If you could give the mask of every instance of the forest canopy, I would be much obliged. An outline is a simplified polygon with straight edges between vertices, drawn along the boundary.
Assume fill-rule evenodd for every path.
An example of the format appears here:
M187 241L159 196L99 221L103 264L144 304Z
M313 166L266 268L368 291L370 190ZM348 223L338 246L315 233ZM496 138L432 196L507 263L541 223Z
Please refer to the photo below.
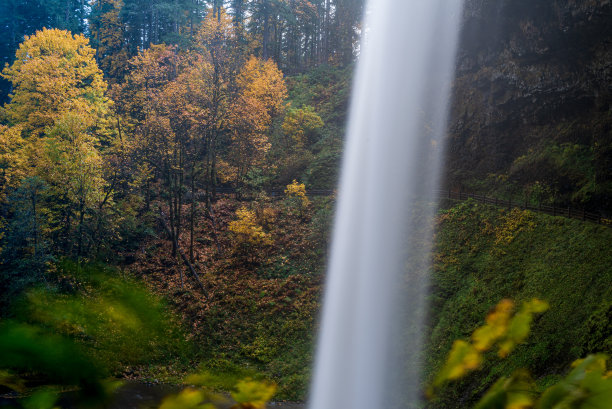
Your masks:
M5 2L0 17L10 32L2 48L5 67L1 76L10 86L9 98L1 112L1 191L3 236L2 255L5 267L17 272L26 255L32 255L36 268L27 268L25 283L35 280L48 263L60 256L106 260L121 246L149 229L146 214L153 214L152 202L163 205L167 212L172 243L176 242L185 228L190 230L190 251L193 255L193 227L196 214L195 196L214 195L216 187L225 183L242 190L251 186L255 174L267 181L295 179L297 170L267 158L310 155L309 149L318 142L323 121L310 105L290 105L284 75L321 64L349 64L354 56L362 4L358 2L330 1L234 1L230 2L101 0L89 2L39 2L28 8L18 1ZM188 222L183 218L190 202Z

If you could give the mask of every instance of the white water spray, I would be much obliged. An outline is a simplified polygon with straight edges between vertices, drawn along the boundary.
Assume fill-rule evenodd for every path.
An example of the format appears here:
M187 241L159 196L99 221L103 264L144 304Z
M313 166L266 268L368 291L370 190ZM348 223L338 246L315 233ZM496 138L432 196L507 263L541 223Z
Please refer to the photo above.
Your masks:
M371 0L366 23L368 38L363 46L355 83L339 196L320 334L310 401L310 409L384 409L413 407L419 400L419 370L422 326L426 308L427 274L440 161L446 125L450 85L453 74L462 0Z

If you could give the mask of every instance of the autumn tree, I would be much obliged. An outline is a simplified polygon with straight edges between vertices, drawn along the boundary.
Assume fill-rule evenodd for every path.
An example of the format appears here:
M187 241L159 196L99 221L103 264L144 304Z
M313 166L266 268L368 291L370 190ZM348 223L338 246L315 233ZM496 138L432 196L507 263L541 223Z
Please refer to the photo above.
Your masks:
M87 10L87 2L80 0L1 0L0 5L0 25L3 34L0 38L0 70L7 64L11 65L14 60L16 50L25 37L33 34L44 27L68 30L74 33L84 33L86 26ZM8 95L10 91L10 82L0 80L0 103L5 103L8 99Z
M255 212L244 207L236 210L236 215L237 219L230 222L228 228L234 237L234 251L238 256L247 258L251 262L256 261L262 250L267 246L271 245L273 242L269 234L265 232L258 222Z
M305 184L299 183L294 179L292 183L287 185L284 191L285 195L285 206L288 214L293 215L298 215L301 217L303 217L307 208L309 207L311 203L306 194Z
M6 113L11 124L22 124L24 133L31 136L38 136L43 134L46 128L52 127L61 116L67 112L79 112L92 129L100 126L104 116L109 112L109 102L105 95L107 85L99 68L95 61L95 51L90 47L87 39L81 35L73 35L69 32L56 29L44 29L32 36L26 37L25 41L20 45L14 63L3 70L2 76L11 82L13 87L10 103L6 105Z
M189 220L190 242L190 253L193 254L193 230L196 213L195 199L199 182L208 187L210 170L216 161L212 155L214 139L221 125L220 114L225 111L221 101L216 101L214 70L208 55L196 52L179 54L176 48L163 45L154 45L130 61L131 69L124 83L114 88L119 110L133 135L132 160L141 168L145 163L150 171L150 178L145 179L144 196L150 197L150 179L160 180L158 196L167 206L174 253L183 228L183 207L186 189L191 190L191 207Z
M236 81L239 91L238 96L232 105L229 124L231 135L230 160L236 170L236 183L239 184L253 166L263 166L265 156L270 147L268 132L272 119L282 111L283 103L287 96L287 92L282 73L271 60L263 61L252 56L243 67Z
M118 112L126 118L125 122L133 133L134 141L131 154L134 163L147 163L152 167L165 186L163 193L169 206L172 237L173 244L180 233L181 183L182 172L181 159L183 142L172 127L170 113L170 104L178 101L173 100L172 85L178 75L180 60L173 47L159 45L151 47L130 60L131 70L125 81L114 90L118 104Z
M217 8L213 8L204 20L196 38L196 49L210 64L212 74L209 91L209 117L207 129L201 130L206 136L206 171L205 176L207 191L212 190L213 197L218 178L218 156L219 148L226 144L229 136L229 118L232 111L232 106L238 95L237 74L244 62L248 49L241 43L231 18L219 4Z
M20 46L14 63L3 70L3 76L14 84L11 99L4 109L10 125L2 131L2 137L7 143L2 153L4 176L10 184L9 189L15 189L27 178L38 177L48 188L49 200L44 211L56 248L69 254L81 257L95 240L88 225L94 218L95 209L101 209L100 203L110 204L112 194L102 174L103 153L100 149L111 149L114 142L114 131L107 126L111 103L105 95L107 85L94 59L95 53L85 37L56 29L45 29L26 39Z
M292 180L303 176L303 172L314 159L313 146L321 139L320 132L324 124L320 117L311 106L304 106L301 108L295 108L289 107L287 110L279 130L273 134L272 145L269 156L271 161L275 164L275 176L277 183L287 184Z
M79 113L73 112L63 116L61 120L54 126L45 139L40 158L36 167L37 173L48 181L52 188L55 197L60 198L63 231L61 236L70 253L80 258L88 252L84 249L93 245L95 239L91 234L93 225L86 226L92 219L92 212L103 199L106 182L102 175L102 166L103 160L96 146L98 142L97 138L86 131L87 127ZM72 238L76 236L76 244Z

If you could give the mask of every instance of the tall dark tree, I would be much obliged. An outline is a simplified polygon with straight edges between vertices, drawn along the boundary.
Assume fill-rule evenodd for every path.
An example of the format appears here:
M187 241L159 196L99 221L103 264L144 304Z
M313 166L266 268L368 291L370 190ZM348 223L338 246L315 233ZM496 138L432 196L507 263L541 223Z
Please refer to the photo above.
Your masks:
M123 4L123 0L97 0L92 6L90 20L90 40L93 46L96 50L96 61L109 79L113 81L121 79L124 75L127 68L127 61L129 58L129 53L126 46L125 35L125 26L120 19L120 15Z
M335 15L334 28L335 34L334 36L337 40L337 51L340 64L347 64L351 62L354 56L355 47L358 40L358 32L363 11L364 4L364 0L335 0Z

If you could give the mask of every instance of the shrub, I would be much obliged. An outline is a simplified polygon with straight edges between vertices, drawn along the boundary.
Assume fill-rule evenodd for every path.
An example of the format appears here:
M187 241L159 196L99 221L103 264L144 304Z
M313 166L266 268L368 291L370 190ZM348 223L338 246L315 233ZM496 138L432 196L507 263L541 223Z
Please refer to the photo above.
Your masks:
M244 207L236 211L237 220L230 222L229 229L234 235L235 239L234 245L234 249L237 254L243 256L248 256L253 262L258 254L258 251L264 247L272 244L272 240L269 234L264 231L262 227L258 224L255 212Z

